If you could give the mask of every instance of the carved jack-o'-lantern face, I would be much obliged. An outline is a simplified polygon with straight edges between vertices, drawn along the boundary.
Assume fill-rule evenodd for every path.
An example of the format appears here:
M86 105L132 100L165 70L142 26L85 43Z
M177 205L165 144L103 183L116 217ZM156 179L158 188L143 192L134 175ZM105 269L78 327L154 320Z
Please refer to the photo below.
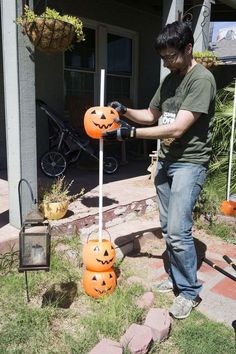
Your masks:
M97 139L101 139L103 133L110 130L116 129L120 126L119 125L116 121L115 123L115 118L119 118L119 116L116 110L111 107L90 107L86 112L84 118L84 124L85 130L89 137Z
M90 240L84 245L83 252L83 262L87 269L97 271L103 271L108 269L112 267L114 263L115 259L115 251L114 247L110 241L105 239L103 239L100 243L99 240Z
M116 275L112 267L110 269L103 272L97 272L91 271L86 269L83 274L83 287L86 293L91 296L95 298L99 298L106 295L111 294L114 290L116 286Z

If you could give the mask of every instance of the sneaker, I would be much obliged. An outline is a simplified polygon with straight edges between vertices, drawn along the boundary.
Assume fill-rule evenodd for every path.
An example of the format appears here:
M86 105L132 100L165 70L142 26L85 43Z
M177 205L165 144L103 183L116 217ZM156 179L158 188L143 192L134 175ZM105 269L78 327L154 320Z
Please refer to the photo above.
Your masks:
M158 284L153 286L153 290L157 290L156 291L161 293L165 293L173 291L173 284L169 279L165 279L165 280Z
M187 299L180 295L176 297L169 311L172 316L177 319L184 319L188 317L192 309L196 307L201 301L201 300L198 296L197 298L193 300Z

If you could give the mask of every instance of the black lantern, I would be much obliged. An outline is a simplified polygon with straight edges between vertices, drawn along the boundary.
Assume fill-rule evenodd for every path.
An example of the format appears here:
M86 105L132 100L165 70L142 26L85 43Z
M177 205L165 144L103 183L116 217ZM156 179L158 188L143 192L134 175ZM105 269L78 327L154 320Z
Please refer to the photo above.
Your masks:
M42 215L37 208L37 204L33 196L33 193L30 185L25 179L21 179L18 186L20 210L21 224L21 229L19 235L19 272L28 271L39 270L43 270L48 271L50 266L50 227L48 221L44 220ZM27 215L24 222L22 224L22 209L20 195L20 185L22 181L26 182L30 190L31 194L32 204L34 204L33 208Z
M26 271L38 270L42 270L49 271L50 263L50 227L48 222L44 220L41 214L38 210L33 210L27 215L25 220L20 231L19 238L20 253L19 272Z

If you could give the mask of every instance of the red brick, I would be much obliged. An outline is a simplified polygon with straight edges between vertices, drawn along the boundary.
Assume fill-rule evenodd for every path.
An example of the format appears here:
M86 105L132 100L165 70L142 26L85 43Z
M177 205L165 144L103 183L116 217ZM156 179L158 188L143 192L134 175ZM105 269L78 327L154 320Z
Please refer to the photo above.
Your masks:
M216 271L216 269L215 269L206 263L204 262L202 262L201 267L200 265L199 271L203 273L215 273ZM226 262L212 259L210 260L217 265L222 268L225 268L229 265Z
M160 282L168 277L168 275L169 274L165 273L159 276L154 279L153 279L156 283Z
M153 262L150 264L151 268L158 269L162 267L163 267L164 263L163 265L163 259L159 259L161 260L157 260Z
M230 298L234 300L236 300L236 283L232 279L225 277L225 278L216 284L211 290L213 292L224 296Z
M231 244L217 244L219 245L214 245L207 247L207 250L213 252L217 253L223 256L224 255L226 254L227 255L231 258L235 258L236 260L236 246Z

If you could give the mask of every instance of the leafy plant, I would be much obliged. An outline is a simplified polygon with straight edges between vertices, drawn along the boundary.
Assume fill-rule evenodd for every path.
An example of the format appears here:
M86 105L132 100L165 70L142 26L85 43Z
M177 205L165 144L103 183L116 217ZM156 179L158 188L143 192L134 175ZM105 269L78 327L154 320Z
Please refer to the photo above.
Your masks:
M194 214L194 219L197 220L202 215L204 215L205 219L209 221L211 225L213 218L217 213L219 208L218 196L216 194L209 190L209 188L205 187L202 191L198 199L193 212Z
M194 218L197 219L202 215L211 223L213 218L219 211L220 205L226 194L227 176L228 172L229 156L229 150L231 135L232 119L234 102L234 86L233 84L217 91L216 100L216 108L215 117L212 134L212 155L207 180L203 190L196 204L194 211ZM236 176L236 153L234 151L232 161L232 172L231 176ZM231 192L236 191L236 182L235 178L231 178ZM236 144L236 133L234 136L234 147Z
M30 23L36 22L35 21L39 18L44 19L53 19L62 21L70 24L74 26L75 31L77 39L77 42L84 40L83 27L82 21L78 18L74 16L66 15L62 15L54 9L53 9L46 7L46 10L40 15L35 14L33 10L32 10L26 5L25 4L24 11L24 15L20 16L16 19L16 24L24 26L26 20Z
M65 176L60 176L62 177L58 177L52 185L42 193L42 203L63 202L68 201L66 202L71 202L84 194L84 188L81 189L80 193L79 193L72 195L70 193L70 188L74 181L73 179L70 183L69 181L69 183L65 181Z
M193 52L193 57L196 58L194 57L206 58L204 57L212 58L216 59L218 57L211 51L209 51L205 50L207 51L197 52Z
M11 247L10 251L3 254L0 253L0 276L3 275L5 275L14 271L16 266L17 265L18 265L19 252L15 250L14 251L14 247Z
M208 68L212 68L217 65L219 64L219 60L217 56L216 56L214 52L205 50L207 51L199 52L193 52L193 56L195 60L199 63L203 64L204 66Z
M213 127L212 142L212 157L209 170L211 176L217 174L219 177L219 182L218 189L222 190L225 189L228 170L229 157L228 159L230 145L231 133L233 110L234 93L234 89L233 84L222 89L217 92L216 101L216 108L215 119ZM236 154L234 151L232 161L232 176L236 175ZM236 180L232 178L231 190L236 190ZM236 131L234 134L234 147L236 144Z

